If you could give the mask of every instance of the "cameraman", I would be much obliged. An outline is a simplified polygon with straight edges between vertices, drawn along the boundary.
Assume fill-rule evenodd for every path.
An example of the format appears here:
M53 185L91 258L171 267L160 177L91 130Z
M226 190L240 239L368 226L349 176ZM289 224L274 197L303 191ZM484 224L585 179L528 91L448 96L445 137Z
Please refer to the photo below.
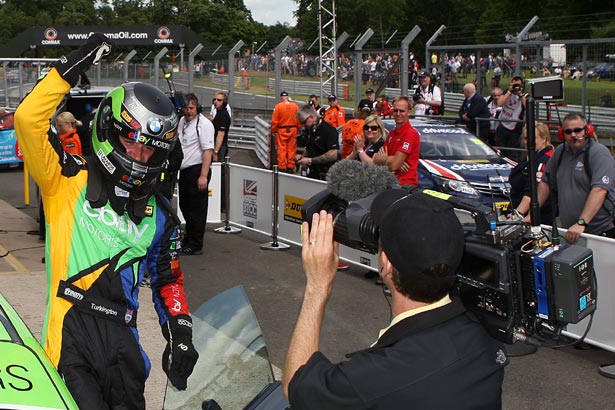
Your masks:
M497 103L502 109L499 118L502 120L496 130L495 145L500 148L515 148L521 149L521 135L524 124L523 122L518 122L515 120L523 120L525 111L527 94L524 93L524 82L523 78L519 76L512 77L511 83L506 93L502 94ZM517 161L521 158L523 153L520 151L509 151L504 153L510 158Z
M413 96L413 100L415 104L415 109L414 114L417 115L431 115L429 114L437 115L441 114L442 98L442 94L440 88L435 83L436 79L432 79L428 72L425 71L419 74L419 86Z
M393 320L370 348L347 355L348 360L333 365L319 350L319 340L326 305L331 293L338 259L338 244L333 242L333 217L325 211L313 215L311 229L306 221L302 226L302 257L307 280L303 301L287 354L283 378L283 389L293 409L439 409L500 409L504 367L508 361L502 345L490 337L476 318L467 312L460 300L449 296L464 249L464 232L451 206L446 202L422 193L412 194L402 188L380 192L371 205L371 214L380 231L379 274L391 292Z

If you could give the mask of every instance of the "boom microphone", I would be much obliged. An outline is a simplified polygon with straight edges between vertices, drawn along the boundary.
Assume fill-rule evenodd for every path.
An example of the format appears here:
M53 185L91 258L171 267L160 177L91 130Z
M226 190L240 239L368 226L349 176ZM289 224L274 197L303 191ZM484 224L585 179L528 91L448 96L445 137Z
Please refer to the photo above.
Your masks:
M343 160L336 163L329 169L326 179L328 188L331 193L339 198L349 202L363 198L380 191L400 187L398 182L394 174L384 167L353 160Z

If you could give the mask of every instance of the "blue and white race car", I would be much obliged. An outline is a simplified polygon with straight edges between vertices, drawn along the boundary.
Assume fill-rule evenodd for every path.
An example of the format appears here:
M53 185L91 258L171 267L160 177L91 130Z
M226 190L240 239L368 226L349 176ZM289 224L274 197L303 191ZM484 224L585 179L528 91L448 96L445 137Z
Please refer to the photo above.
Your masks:
M418 130L421 139L418 171L419 187L429 189L480 202L503 211L507 210L510 200L508 178L511 170L515 166L515 162L503 156L495 149L482 141L477 137L463 128L437 121L411 119L411 124ZM395 125L394 120L383 120L387 131L394 129Z

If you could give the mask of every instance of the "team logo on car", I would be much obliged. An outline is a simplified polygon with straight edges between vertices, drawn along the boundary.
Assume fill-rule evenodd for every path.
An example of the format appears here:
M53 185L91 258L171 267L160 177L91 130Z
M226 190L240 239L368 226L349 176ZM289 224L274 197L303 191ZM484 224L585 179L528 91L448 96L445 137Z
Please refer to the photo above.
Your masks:
M161 120L156 118L157 119L152 119L148 121L147 126L148 130L153 134L159 134L162 129L163 128Z

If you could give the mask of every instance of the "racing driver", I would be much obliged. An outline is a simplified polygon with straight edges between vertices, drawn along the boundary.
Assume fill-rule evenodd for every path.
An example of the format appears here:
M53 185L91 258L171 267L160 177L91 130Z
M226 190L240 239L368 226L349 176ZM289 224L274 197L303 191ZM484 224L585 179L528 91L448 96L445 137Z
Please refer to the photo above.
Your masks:
M15 127L28 169L41 189L47 225L46 267L48 279L48 303L43 335L45 351L62 375L80 409L145 409L144 388L150 369L149 359L140 347L137 327L138 291L146 269L150 273L154 304L167 345L163 357L163 367L173 385L183 390L199 356L192 344L192 326L183 286L184 277L177 258L178 224L168 203L157 191L169 154L176 142L178 119L173 105L165 94L147 83L127 83L110 91L101 102L92 126L93 157L84 157L63 153L56 135L50 132L50 121L64 97L88 69L111 51L112 44L104 35L96 33L79 49L60 59L22 102L15 114Z

